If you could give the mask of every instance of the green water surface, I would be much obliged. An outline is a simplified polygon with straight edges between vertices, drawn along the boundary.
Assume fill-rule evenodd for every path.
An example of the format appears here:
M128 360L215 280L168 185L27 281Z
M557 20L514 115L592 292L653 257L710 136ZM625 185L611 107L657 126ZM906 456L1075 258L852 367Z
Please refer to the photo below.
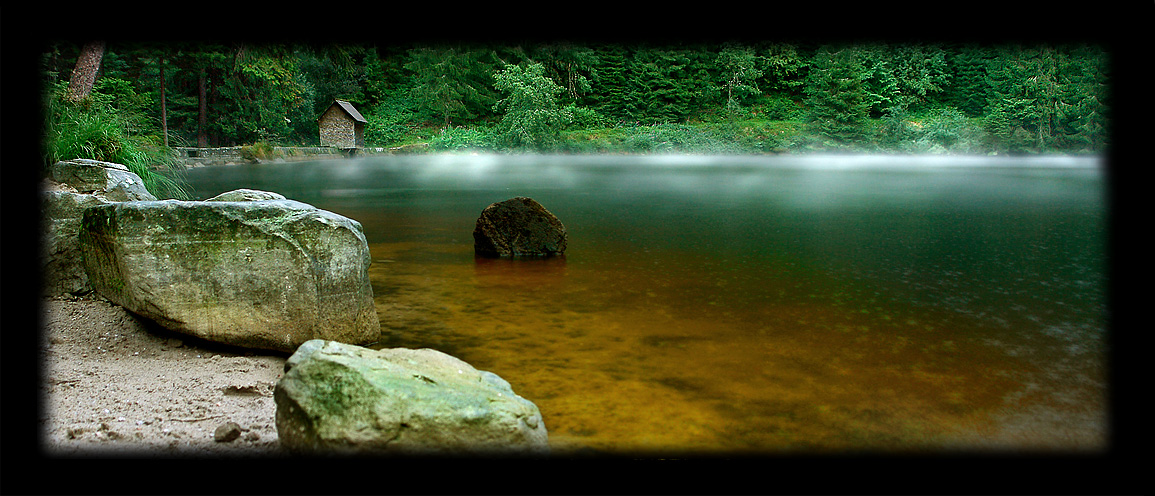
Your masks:
M274 191L357 220L364 226L374 263L369 270L383 332L378 347L435 348L499 375L540 408L556 452L817 452L996 450L1098 451L1107 448L1105 209L1102 174L1096 159L1005 159L928 157L513 157L461 155L390 157L193 170L189 179L200 198L241 187ZM532 196L566 225L569 241L566 257L541 260L481 260L473 255L472 227L483 207L516 196Z

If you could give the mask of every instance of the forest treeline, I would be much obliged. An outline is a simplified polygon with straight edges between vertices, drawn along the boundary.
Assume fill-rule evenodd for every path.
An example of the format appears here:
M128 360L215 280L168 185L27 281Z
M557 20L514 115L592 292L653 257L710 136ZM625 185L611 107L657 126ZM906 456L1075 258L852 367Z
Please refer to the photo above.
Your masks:
M365 139L368 146L393 147L421 143L433 150L480 149L497 151L770 153L841 150L922 153L1103 153L1109 145L1110 69L1107 50L1093 44L1005 45L911 43L815 44L774 42L667 45L554 43L526 45L445 44L439 45L306 44L110 43L103 46L97 76L82 103L66 98L83 46L64 41L50 46L41 57L49 161L67 139L78 152L98 156L111 146L77 135L85 125L112 122L144 151L169 146L318 145L318 117L336 98L349 101L366 117Z

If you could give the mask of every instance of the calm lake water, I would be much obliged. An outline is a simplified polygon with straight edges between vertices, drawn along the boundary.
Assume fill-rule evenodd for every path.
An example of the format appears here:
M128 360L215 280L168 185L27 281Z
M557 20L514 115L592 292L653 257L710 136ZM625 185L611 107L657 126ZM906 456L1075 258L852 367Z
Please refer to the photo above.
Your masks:
M1108 449L1105 177L1098 159L839 156L780 157L447 155L370 157L345 160L201 168L187 173L195 196L205 198L240 187L267 190L361 221L373 256L370 274L382 328L380 347L429 347L500 375L542 411L555 451L662 452L1032 451L1093 452ZM538 260L475 259L471 230L485 206L517 196L532 196L565 223L570 240L565 258Z

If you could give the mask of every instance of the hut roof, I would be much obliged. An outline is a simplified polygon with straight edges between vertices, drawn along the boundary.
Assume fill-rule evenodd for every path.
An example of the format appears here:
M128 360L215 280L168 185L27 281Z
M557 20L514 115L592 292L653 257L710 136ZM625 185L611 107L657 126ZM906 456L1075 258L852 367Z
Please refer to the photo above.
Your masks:
M330 107L330 108L334 105L338 105L349 115L355 120L360 122L367 123L367 119L366 119L360 114L358 110L354 108L350 102L341 100L335 100L334 102Z

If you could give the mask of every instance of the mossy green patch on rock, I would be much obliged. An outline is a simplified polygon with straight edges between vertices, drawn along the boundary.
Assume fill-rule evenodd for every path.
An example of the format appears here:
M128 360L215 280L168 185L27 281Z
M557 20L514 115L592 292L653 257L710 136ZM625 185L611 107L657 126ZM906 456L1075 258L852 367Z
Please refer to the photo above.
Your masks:
M302 345L286 363L286 372L276 386L277 426L282 445L294 451L426 453L507 453L540 454L548 452L547 433L539 411L533 403L515 394L508 382L489 372L477 370L465 362L434 350L390 349L376 350L323 340L310 340Z

